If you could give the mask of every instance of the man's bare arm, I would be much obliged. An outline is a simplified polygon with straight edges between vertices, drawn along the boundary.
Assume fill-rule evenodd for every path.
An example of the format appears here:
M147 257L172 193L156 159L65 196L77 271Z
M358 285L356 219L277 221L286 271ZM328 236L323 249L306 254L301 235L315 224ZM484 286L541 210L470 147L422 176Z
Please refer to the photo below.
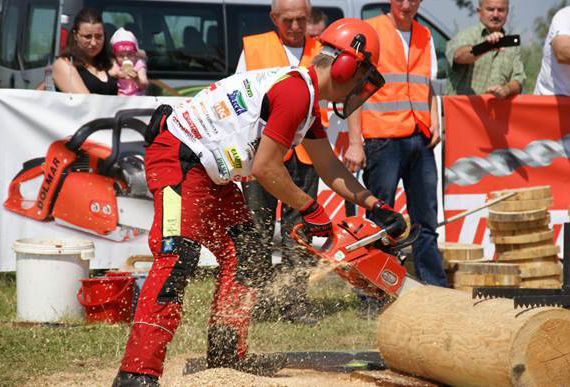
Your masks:
M551 45L552 45L553 51L557 61L561 64L570 64L570 35L559 35L553 38Z
M298 210L303 208L312 198L298 187L292 180L283 162L283 158L287 151L286 147L263 134L254 159L252 170L252 174L265 189L275 197L292 207Z
M369 210L372 208L377 199L364 187L357 180L337 157L334 153L328 139L305 139L303 143L310 157L317 172L324 182L334 191L347 200Z

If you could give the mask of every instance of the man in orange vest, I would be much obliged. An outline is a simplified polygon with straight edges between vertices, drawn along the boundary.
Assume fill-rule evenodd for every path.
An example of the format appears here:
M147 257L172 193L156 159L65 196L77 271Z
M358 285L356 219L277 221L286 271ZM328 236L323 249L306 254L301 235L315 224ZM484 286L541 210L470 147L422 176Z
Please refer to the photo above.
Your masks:
M320 52L321 46L317 40L306 35L307 22L311 9L309 0L277 0L272 3L270 16L276 28L276 32L272 31L262 34L246 36L243 40L243 50L237 66L236 73L266 68L286 66L291 65L309 67L313 58ZM255 314L259 316L267 315L274 306L278 306L279 313L284 320L296 323L313 324L317 322L308 312L307 294L308 278L307 268L314 263L314 259L301 252L289 235L292 228L302 220L299 212L283 203L281 209L282 270L281 275L289 277L282 288L262 293ZM242 184L244 194L254 222L262 232L263 239L259 244L265 248L263 254L270 263L272 259L272 241L275 227L277 199L265 190L257 181ZM317 198L319 179L310 159L301 144L285 156L285 164L295 184L312 197ZM279 294L273 298L270 293ZM325 127L328 123L322 122Z
M364 183L370 191L393 207L399 179L403 180L407 201L407 208L412 224L421 224L422 230L420 235L413 245L414 262L417 276L426 283L439 286L448 286L437 244L437 172L433 149L440 141L439 122L436 99L430 82L437 77L437 61L430 31L413 20L422 0L390 0L390 13L367 20L381 37L381 57L377 65L386 80L386 85L349 117L349 146L343 160L350 171L355 172L362 168Z

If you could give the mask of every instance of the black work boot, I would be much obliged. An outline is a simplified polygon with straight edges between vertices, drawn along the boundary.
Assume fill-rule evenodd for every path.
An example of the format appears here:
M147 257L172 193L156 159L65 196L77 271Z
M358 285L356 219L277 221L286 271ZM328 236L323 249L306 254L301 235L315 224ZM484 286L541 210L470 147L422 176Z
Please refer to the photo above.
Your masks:
M153 375L133 373L128 372L124 371L119 371L113 382L112 387L159 387L158 378Z
M248 354L243 358L239 359L232 368L234 368L239 371L261 376L273 376L287 365L287 357L281 353L270 353L266 354Z
M214 325L209 327L208 333L207 368L231 368L239 371L262 376L272 376L286 366L286 356L283 354L248 354L241 359L237 354L237 332L233 328L223 325Z

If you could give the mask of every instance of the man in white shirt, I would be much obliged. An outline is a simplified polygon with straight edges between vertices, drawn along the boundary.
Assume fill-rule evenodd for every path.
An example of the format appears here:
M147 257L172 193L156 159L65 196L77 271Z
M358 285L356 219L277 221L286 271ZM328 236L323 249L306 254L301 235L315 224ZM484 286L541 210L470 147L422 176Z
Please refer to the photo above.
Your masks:
M570 96L570 5L558 11L552 20L550 27L543 49L543 56L541 68L536 84L534 93L538 95L559 95Z

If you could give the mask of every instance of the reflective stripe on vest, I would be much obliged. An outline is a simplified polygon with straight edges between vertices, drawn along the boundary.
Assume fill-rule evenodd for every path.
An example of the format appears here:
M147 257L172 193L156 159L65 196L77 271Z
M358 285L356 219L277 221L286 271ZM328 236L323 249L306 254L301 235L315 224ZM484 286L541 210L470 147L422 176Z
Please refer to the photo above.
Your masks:
M378 67L387 83L362 105L362 133L364 138L404 137L413 134L417 127L426 137L430 137L429 129L431 122L429 102L431 75L431 36L429 30L413 21L408 58L406 61L404 48L400 37L391 19L386 14L367 20L381 37L381 52Z
M282 43L278 36L273 30L266 33L247 36L243 38L243 45L246 67L247 71L266 68L289 66L290 64L286 53ZM314 57L320 52L321 44L315 39L306 36L303 52L299 65L303 67L309 67ZM305 164L312 164L310 158L302 145L298 145L295 149L298 159ZM321 121L324 126L328 127L328 115L321 108ZM285 161L290 159L293 151L291 149L285 156Z

